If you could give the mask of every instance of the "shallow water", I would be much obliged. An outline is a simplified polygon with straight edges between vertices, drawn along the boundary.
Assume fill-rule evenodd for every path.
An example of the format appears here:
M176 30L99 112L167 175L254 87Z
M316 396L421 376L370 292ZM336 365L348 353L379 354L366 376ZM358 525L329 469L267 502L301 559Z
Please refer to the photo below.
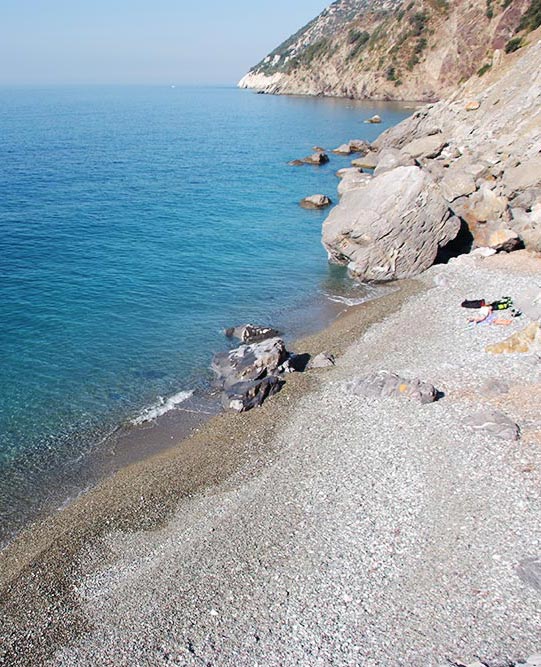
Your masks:
M289 160L309 154L314 144L331 148L351 138L372 139L410 113L399 106L306 98L269 97L227 88L86 88L0 89L0 375L0 539L51 496L50 479L76 479L90 451L121 424L176 407L183 396L206 387L212 353L227 346L221 329L245 321L273 324L299 335L310 319L306 311L323 293L337 294L347 299L358 297L341 272L328 266L320 241L321 225L326 213L302 210L297 203L304 196L320 192L335 196L335 171L349 161L334 155L329 165L320 168L287 166ZM384 118L382 126L365 125L362 120L377 112Z

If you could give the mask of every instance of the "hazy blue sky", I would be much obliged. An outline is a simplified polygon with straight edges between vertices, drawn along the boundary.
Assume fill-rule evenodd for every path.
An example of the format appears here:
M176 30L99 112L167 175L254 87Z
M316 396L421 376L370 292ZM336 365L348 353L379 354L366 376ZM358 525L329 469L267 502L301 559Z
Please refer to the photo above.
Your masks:
M0 0L0 84L56 83L236 83L246 70L280 42L317 14L329 3L321 0Z

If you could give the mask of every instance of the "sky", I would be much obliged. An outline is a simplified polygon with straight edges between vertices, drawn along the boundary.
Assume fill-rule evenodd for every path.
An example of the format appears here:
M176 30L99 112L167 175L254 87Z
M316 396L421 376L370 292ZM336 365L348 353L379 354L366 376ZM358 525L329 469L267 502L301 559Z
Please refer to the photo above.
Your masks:
M248 0L0 0L0 85L22 84L235 84L246 71L282 41L323 10L331 0Z

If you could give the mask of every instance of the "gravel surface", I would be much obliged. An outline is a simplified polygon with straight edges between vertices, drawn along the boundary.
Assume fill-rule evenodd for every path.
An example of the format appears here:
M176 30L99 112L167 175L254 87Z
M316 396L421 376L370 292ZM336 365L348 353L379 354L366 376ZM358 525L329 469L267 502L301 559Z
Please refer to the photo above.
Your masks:
M468 313L458 305L465 298L511 296L541 280L537 263L510 272L501 259L467 260L431 269L422 279L431 289L410 299L405 307L372 327L337 360L336 368L314 371L322 380L318 388L302 396L284 425L280 427L256 472L248 465L223 482L185 500L167 524L150 532L112 532L80 554L73 586L91 630L57 652L50 665L70 667L191 665L236 666L441 666L480 659L490 665L509 665L541 650L541 591L518 576L519 563L541 555L541 419L538 415L541 364L535 355L492 357L483 352L485 344L499 340L526 323L524 317L507 327L467 325ZM400 399L368 399L348 395L344 383L357 375L382 368L432 382L446 397L426 406ZM518 443L467 431L461 422L482 404L502 409L521 426L522 438ZM505 379L511 391L494 395L482 389L487 380Z

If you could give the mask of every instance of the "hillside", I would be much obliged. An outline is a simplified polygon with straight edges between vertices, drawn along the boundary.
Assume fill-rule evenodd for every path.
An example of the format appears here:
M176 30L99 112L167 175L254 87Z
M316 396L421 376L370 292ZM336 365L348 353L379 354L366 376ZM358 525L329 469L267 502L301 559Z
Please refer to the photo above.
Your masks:
M430 101L448 95L462 82L477 72L481 77L503 51L516 49L529 31L538 27L541 21L541 0L483 0L475 2L468 0L337 0L307 25L269 54L239 82L239 86L273 94L296 94L347 97L362 99Z

